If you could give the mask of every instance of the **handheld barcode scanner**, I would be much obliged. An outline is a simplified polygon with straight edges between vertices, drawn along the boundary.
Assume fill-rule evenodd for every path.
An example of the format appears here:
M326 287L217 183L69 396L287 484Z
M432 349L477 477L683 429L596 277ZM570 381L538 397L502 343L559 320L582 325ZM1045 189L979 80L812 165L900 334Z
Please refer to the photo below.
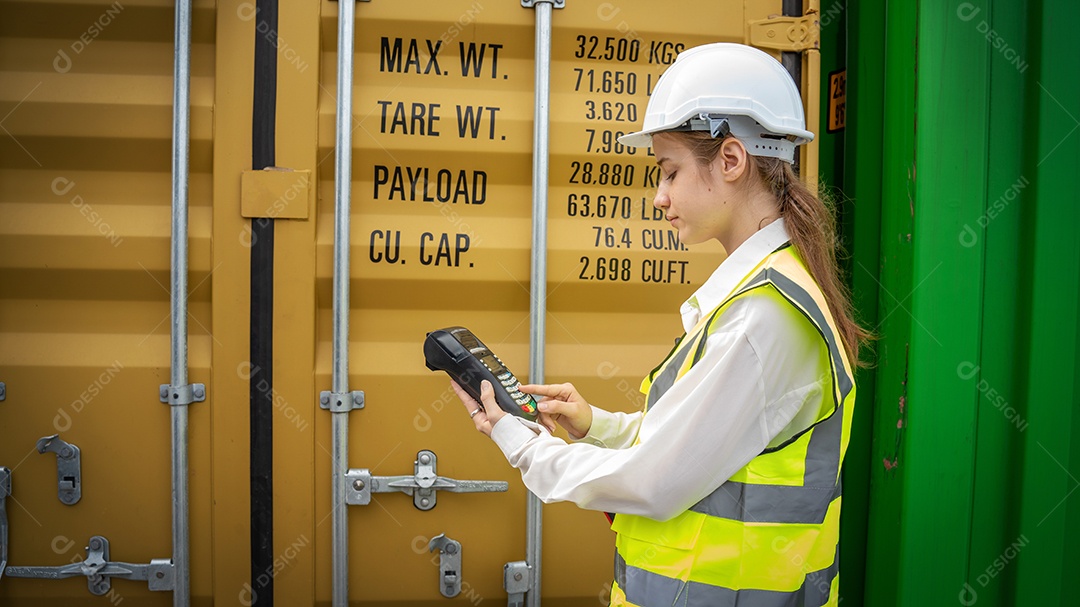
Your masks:
M538 416L537 404L532 396L520 391L520 383L498 357L470 331L463 327L450 327L428 333L424 345L424 353L427 367L434 371L442 370L452 377L479 405L481 382L486 379L491 382L494 389L496 401L504 411L534 422Z

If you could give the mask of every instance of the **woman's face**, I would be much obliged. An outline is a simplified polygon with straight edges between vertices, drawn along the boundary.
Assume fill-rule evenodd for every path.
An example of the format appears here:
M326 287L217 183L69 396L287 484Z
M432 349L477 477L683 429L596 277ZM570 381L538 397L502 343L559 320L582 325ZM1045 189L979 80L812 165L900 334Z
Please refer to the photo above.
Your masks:
M661 170L660 179L653 203L655 207L664 211L667 219L678 232L681 243L689 245L702 243L714 239L720 239L730 221L731 185L720 178L719 157L708 165L700 164L690 149L679 136L663 133L652 136L653 150Z

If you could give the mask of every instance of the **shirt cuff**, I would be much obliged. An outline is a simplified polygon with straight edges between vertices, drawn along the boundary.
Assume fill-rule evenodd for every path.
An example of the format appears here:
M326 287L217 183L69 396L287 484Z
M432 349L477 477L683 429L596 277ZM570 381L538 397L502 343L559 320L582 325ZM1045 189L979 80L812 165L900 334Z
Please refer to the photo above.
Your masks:
M619 425L617 417L612 413L606 410L590 405L592 409L592 423L588 432L583 438L572 441L594 445L600 447L607 447L603 437L609 437L617 434L619 429Z
M542 429L546 432L540 425L512 415L505 415L492 427L491 438L499 447L508 459L526 443L540 434Z

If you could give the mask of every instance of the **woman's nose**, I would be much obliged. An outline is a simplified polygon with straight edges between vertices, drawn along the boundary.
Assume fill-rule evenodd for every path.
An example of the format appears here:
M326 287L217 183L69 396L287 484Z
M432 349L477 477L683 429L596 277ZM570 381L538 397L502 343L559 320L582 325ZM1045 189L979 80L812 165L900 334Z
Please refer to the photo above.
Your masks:
M669 206L669 200L667 192L667 187L662 181L657 190L655 196L654 194L653 206L659 209L663 209Z

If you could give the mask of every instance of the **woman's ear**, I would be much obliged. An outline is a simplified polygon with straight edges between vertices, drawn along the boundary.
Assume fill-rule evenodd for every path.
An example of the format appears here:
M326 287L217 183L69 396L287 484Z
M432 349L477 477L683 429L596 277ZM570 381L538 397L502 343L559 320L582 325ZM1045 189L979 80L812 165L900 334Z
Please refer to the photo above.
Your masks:
M724 140L714 161L714 170L718 170L725 181L732 182L736 181L745 173L748 166L748 154L743 144L733 137L729 137Z

